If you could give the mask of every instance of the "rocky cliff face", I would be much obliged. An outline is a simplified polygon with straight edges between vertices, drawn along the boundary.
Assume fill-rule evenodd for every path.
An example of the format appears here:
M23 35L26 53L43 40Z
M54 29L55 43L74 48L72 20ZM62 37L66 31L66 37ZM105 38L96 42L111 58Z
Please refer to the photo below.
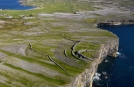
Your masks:
M118 37L117 39L109 41L108 43L104 44L102 44L98 53L99 53L97 58L94 58L94 59L90 67L90 68L85 69L85 71L76 77L75 81L65 87L92 87L93 78L96 71L99 63L108 55L111 55L113 57L117 56L115 55L118 50L119 41Z
M106 20L108 21L104 21L102 22L97 24L98 26L99 27L107 25L127 25L134 24L134 20L110 20L112 21Z

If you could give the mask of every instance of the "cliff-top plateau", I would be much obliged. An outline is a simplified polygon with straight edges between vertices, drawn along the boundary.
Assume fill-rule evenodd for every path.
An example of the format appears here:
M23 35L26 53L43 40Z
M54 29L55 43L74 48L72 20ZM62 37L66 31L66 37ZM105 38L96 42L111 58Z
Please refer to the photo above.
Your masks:
M112 33L108 31L97 28L99 23L108 23L116 25L123 23L129 24L130 20L134 19L134 0L18 0L23 5L34 6L34 9L26 10L0 10L0 87L92 87L93 77L95 73L99 63L108 55L116 56L115 54L118 50L119 40L117 36ZM132 25L134 23L131 21Z

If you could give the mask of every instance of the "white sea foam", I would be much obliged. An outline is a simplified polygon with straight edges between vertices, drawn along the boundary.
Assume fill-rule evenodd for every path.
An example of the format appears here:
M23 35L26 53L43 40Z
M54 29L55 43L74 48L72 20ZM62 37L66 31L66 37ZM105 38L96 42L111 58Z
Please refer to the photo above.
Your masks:
M95 76L93 78L94 81L102 80L99 78L101 75L100 73L95 73Z
M115 53L118 55L120 55L120 53L118 52Z

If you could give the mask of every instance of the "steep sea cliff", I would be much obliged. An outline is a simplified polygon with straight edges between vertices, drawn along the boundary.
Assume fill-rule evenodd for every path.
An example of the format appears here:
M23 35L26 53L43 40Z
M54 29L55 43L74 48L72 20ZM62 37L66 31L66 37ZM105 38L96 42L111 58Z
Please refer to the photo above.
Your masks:
M105 58L105 60L99 65L98 72L101 73L102 77L101 75L101 81L103 81L103 83L100 83L102 84L94 87L107 87L108 84L108 87L134 87L134 67L133 69L134 65L134 54L133 56L134 50L134 44L133 46L134 42L134 25L121 25L119 26L103 26L102 28L110 31L117 35L120 39L119 40L119 47L118 56L114 59L110 59L109 57ZM105 72L105 75L102 74L102 72ZM107 79L103 78L107 76ZM107 62L104 61L109 61ZM107 81L107 85L106 83Z
M110 55L114 57L117 56L115 54L118 50L119 43L119 39L117 37L117 39L109 41L108 43L104 44L102 44L98 53L98 57L97 55L96 57L93 61L90 68L85 69L85 71L84 71L76 77L76 79L70 84L65 87L92 87L93 78L95 73L96 73L98 66L99 62L100 64L104 58L108 55Z
M129 25L134 24L134 20L108 20L104 21L100 23L96 24L98 25L98 27L109 25Z

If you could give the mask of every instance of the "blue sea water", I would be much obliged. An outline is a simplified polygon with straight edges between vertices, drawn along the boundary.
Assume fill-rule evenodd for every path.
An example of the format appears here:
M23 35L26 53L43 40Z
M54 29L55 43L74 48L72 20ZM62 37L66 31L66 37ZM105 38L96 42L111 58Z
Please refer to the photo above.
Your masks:
M124 25L122 26L103 26L102 28L112 32L118 36L119 38L119 52L120 54L116 57L118 58L111 58L109 57L105 58L103 62L99 65L98 72L99 73L101 74L100 79L101 77L101 80L95 83L97 84L93 86L96 87L134 87L134 25Z
M0 0L0 9L4 10L8 10L6 9L11 10L26 10L34 8L35 7L30 6L26 6L20 5L22 4L18 1L20 0Z

